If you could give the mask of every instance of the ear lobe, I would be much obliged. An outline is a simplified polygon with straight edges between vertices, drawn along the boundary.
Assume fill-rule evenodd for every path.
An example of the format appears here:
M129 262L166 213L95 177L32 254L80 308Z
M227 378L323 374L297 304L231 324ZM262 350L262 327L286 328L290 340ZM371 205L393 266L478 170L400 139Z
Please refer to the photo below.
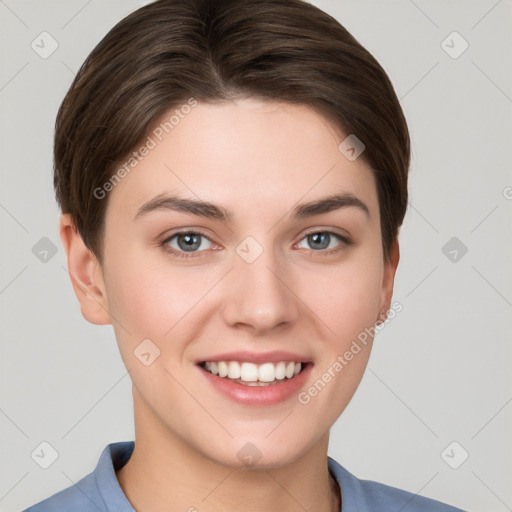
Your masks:
M108 302L100 265L96 257L85 245L74 223L70 214L61 214L59 226L60 237L65 250L68 264L68 269L74 291L80 304L81 312L85 319L93 324L104 325L112 323L108 308Z
M390 256L389 261L385 262L384 269L380 305L380 310L384 312L382 320L387 319L387 313L391 306L394 284L394 279L399 261L400 257L398 238L395 238L390 248Z

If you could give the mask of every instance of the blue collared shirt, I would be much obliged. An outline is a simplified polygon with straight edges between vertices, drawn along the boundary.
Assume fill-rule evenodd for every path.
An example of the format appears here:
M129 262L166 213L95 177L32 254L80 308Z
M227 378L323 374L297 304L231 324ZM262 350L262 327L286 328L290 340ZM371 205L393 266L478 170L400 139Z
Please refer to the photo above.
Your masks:
M123 466L130 458L135 446L134 441L112 443L106 446L101 455L95 470L71 486L30 507L22 512L135 512L119 484L115 472ZM371 481L360 480L350 473L332 458L328 457L328 467L331 474L337 479L342 495L342 506L340 512L462 512L463 510L392 487Z

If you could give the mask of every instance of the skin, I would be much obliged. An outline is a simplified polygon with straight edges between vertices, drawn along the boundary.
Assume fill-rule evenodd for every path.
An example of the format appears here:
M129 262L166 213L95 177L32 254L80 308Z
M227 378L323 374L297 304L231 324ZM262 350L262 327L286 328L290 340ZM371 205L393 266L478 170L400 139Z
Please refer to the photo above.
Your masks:
M91 323L113 325L120 353L132 379L136 441L133 456L117 474L120 485L135 509L146 512L167 510L232 511L340 511L340 493L327 468L328 431L350 401L366 368L372 340L307 405L299 403L296 396L278 405L250 407L232 402L199 377L196 359L233 350L267 351L290 350L309 357L315 365L304 389L309 388L348 349L359 333L376 324L380 311L390 309L394 277L399 258L398 241L393 244L390 262L383 262L378 199L374 176L360 158L350 162L337 148L346 136L310 107L245 99L212 105L200 102L109 194L102 266L85 246L68 214L61 216L60 229L74 288L84 317ZM163 209L133 220L139 207L164 191L219 204L235 213L231 224ZM328 196L335 192L351 192L369 206L369 218L360 208L348 207L302 220L292 220L290 214L295 205ZM171 256L160 243L181 229L206 233L191 259ZM160 356L147 367L132 352L147 337L160 348ZM264 251L253 263L247 263L235 250L248 235L254 238ZM248 469L236 455L248 441L254 444L263 456ZM305 235L327 230L350 238L354 243L346 245L332 234L327 250ZM177 236L167 244L187 254ZM323 257L318 255L337 248L339 252Z

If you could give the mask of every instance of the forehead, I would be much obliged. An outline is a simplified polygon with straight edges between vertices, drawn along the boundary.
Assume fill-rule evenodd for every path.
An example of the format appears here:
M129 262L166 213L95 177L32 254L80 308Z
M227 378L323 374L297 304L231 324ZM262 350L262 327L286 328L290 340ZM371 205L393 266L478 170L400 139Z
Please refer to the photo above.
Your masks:
M378 206L374 176L361 158L351 161L339 150L339 145L347 136L320 114L307 106L264 101L253 99L246 99L215 104L198 102L195 106L185 109L174 108L164 114L154 125L140 148L135 148L136 163L116 185L110 194L107 216L113 212L132 218L142 204L163 193L204 200L224 205L231 211L257 216L263 211L290 209L293 205L340 192L348 193L364 200L371 212L377 213Z

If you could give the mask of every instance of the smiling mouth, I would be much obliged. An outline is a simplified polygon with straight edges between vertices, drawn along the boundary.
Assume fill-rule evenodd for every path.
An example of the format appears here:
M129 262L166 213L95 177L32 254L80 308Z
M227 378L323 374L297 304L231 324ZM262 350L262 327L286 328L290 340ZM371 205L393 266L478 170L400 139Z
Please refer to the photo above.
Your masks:
M270 362L261 364L256 364L247 362L231 361L220 361L214 362L204 361L198 364L203 370L216 376L233 382L247 386L272 386L292 379L304 371L307 366L313 363L307 362L282 361L277 363Z

